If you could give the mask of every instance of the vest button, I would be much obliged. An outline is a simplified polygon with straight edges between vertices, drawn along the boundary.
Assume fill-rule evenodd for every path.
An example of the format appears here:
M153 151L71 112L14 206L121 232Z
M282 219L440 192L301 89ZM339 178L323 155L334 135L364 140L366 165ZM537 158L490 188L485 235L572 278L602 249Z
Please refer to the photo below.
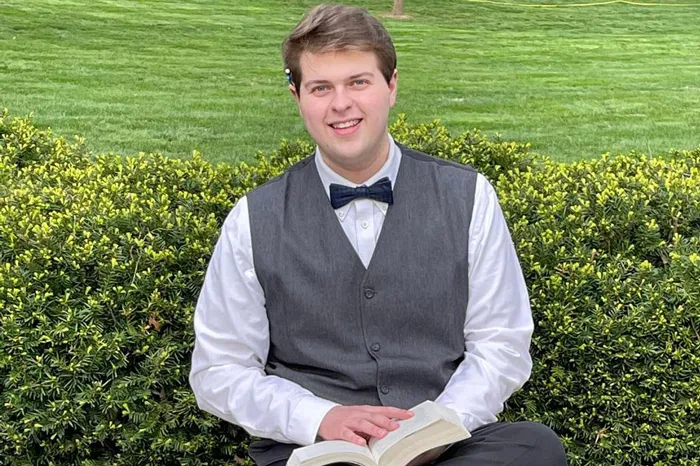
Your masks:
M386 395L387 394L391 391L390 390L388 386L384 385L383 384L380 388L381 393Z
M375 293L375 291L371 288L366 288L364 291L364 297L367 299L371 299L374 297Z
M380 345L379 343L375 343L371 345L371 350L376 352L380 350Z

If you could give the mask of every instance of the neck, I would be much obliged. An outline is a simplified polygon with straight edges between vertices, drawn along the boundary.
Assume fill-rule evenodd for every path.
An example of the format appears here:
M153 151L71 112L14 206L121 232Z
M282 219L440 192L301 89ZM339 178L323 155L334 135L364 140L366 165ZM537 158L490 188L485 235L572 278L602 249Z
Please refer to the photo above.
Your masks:
M325 163L335 172L347 180L357 184L361 184L365 182L381 170L388 159L390 147L388 138L384 138L384 142L372 156L359 161L355 164L351 165L339 165L330 160L320 152Z

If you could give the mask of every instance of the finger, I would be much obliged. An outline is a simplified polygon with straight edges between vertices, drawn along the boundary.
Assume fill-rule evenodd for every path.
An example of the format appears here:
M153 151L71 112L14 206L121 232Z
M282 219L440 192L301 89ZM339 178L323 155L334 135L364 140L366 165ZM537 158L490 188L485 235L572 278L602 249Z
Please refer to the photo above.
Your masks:
M371 422L367 419L361 419L356 422L353 429L357 433L364 433L369 435L373 437L382 438L386 436L387 432L385 429L378 426Z
M408 419L413 416L413 412L404 409L393 407L378 406L376 407L368 407L367 411L371 412L375 414L380 414L391 418L398 419Z
M391 431L396 430L400 425L391 418L381 414L372 413L368 419L377 426L386 430Z
M342 439L350 442L360 446L365 446L367 443L365 439L358 435L351 429L345 429L342 434Z

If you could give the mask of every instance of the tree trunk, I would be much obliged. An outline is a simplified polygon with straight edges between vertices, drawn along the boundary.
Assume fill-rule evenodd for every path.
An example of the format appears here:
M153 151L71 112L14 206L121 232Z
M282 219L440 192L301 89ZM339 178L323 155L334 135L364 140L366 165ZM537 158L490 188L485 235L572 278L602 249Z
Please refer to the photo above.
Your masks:
M402 16L404 13L404 0L394 0L394 3L392 13L393 16Z

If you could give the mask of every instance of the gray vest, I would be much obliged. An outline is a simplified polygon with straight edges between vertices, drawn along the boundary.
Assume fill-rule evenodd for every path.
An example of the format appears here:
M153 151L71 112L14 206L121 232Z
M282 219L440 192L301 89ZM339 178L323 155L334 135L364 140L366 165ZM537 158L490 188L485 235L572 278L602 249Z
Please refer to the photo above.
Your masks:
M253 255L256 273L265 294L270 333L270 348L265 370L268 375L275 375L295 382L321 397L343 404L386 405L409 408L427 399L435 400L464 357L465 345L463 331L468 298L468 235L477 173L471 168L442 160L400 146L402 158L394 189L394 204L389 206L378 242L369 266L365 268L346 236L327 197L312 156L297 164L283 174L248 194Z

